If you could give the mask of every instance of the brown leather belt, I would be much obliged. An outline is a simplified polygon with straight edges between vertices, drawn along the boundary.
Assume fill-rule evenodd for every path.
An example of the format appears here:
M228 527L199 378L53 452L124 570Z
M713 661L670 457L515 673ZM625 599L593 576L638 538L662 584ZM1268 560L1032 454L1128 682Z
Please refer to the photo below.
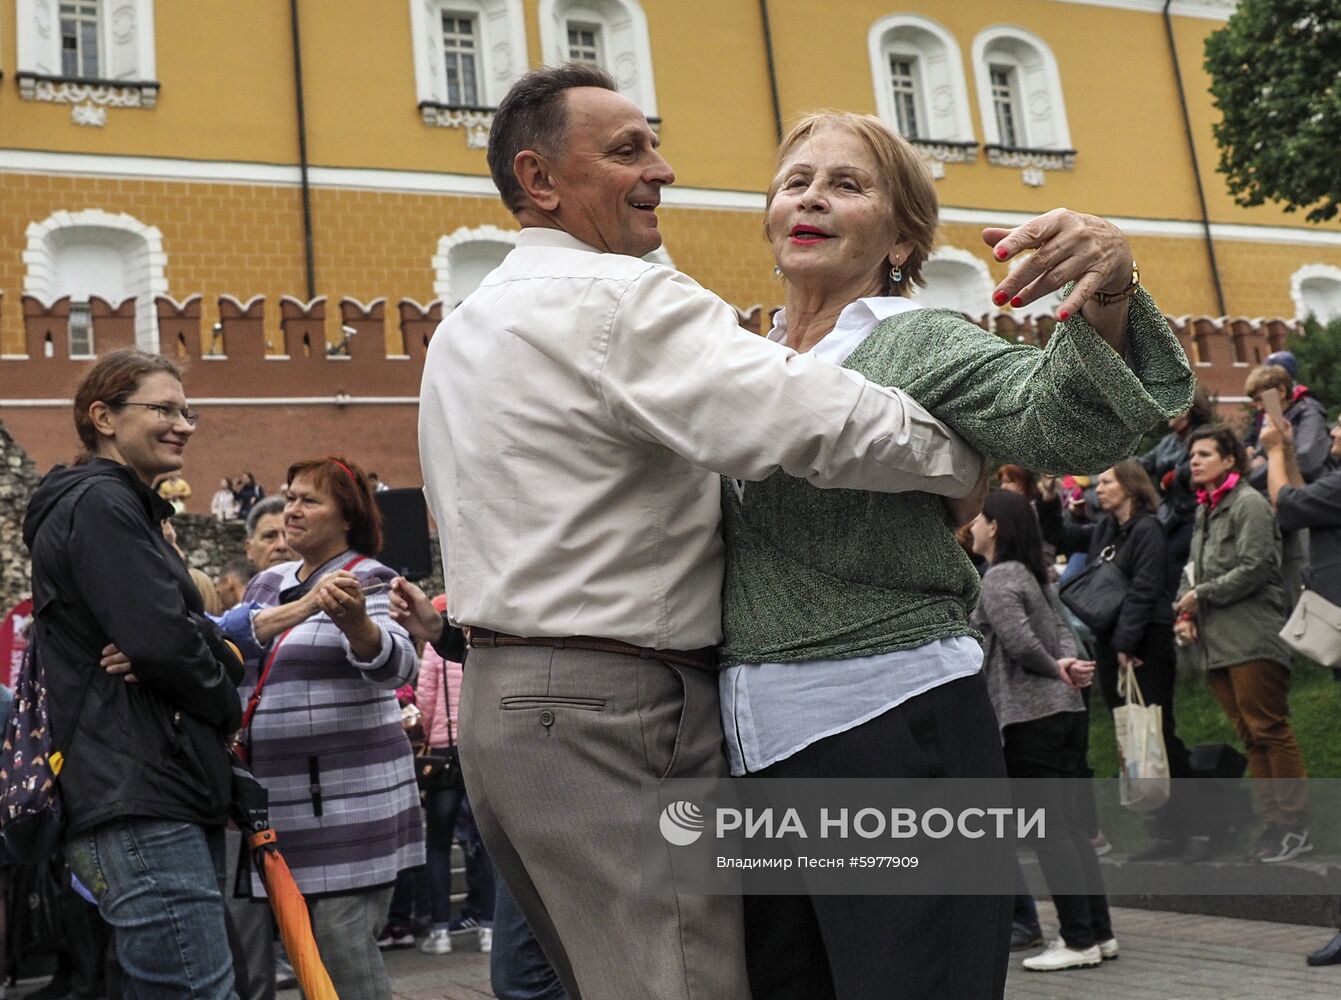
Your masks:
M523 637L472 626L464 629L470 649L515 646L526 646L584 650L633 656L645 659L655 659L681 666L715 671L717 667L716 646L692 650L671 650L643 647L613 639L591 636L546 637Z

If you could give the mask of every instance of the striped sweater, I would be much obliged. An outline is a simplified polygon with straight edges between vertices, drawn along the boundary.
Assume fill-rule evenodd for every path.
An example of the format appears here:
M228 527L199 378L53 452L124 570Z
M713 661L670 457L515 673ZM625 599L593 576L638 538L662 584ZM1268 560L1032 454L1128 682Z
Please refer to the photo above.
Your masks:
M390 619L386 591L367 597L367 612L383 631L382 652L369 663L356 661L342 632L321 612L283 635L250 731L251 764L256 777L270 793L270 820L278 835L280 849L305 897L351 892L391 884L400 870L424 863L422 820L410 746L401 725L395 689L413 679L418 661L406 630ZM298 561L264 570L251 581L245 598L267 607L280 603L280 592L297 584ZM394 571L371 559L364 559L352 569L363 584L394 579ZM240 693L245 705L256 682L258 663L251 660ZM325 564L315 576L343 567L358 555L350 550ZM254 892L264 894L258 878L253 878Z

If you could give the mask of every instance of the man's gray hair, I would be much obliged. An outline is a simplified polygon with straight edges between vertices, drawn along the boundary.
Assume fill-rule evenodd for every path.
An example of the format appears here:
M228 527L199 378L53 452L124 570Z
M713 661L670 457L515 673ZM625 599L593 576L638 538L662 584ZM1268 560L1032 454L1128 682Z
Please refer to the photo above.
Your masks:
M493 180L505 205L514 212L526 207L526 197L514 173L513 164L518 152L529 149L548 157L554 156L564 139L569 122L562 96L566 90L581 87L593 87L617 92L617 86L612 76L601 68L587 63L567 63L557 67L544 67L527 73L508 90L496 110L488 141L487 158Z
M270 496L259 501L251 508L246 520L246 534L248 539L255 536L260 518L270 514L282 514L285 506L285 499L280 496Z

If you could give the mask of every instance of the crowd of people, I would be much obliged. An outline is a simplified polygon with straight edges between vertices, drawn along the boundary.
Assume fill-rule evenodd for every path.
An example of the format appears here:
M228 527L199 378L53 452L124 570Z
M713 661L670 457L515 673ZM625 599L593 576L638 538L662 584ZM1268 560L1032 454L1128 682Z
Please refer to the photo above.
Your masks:
M171 361L128 349L99 358L75 394L80 460L42 480L24 528L34 558L35 654L47 684L67 822L62 890L81 888L112 938L114 980L91 988L127 996L272 997L280 964L264 879L244 841L257 788L307 908L316 951L342 998L390 998L384 947L449 954L454 931L476 933L502 999L874 1000L899 982L911 997L1001 998L1012 946L1042 944L1029 900L1008 896L713 896L641 892L643 787L672 778L1068 777L1060 837L1034 845L1048 882L1092 885L1088 895L1055 894L1061 937L1023 963L1032 972L1092 967L1119 954L1094 846L1093 798L1084 792L1091 680L1112 710L1124 674L1165 714L1165 741L1177 775L1189 768L1173 710L1177 662L1201 669L1266 787L1256 861L1278 863L1311 851L1302 761L1289 724L1288 561L1311 581L1341 566L1340 473L1315 460L1319 403L1298 386L1288 356L1251 373L1249 394L1284 413L1255 423L1250 451L1194 392L1193 374L1114 225L1064 209L983 236L998 262L1028 255L993 294L1018 306L1062 289L1058 329L1045 351L1006 341L911 297L934 244L939 210L931 175L909 144L871 117L830 113L806 117L781 142L764 222L787 300L766 339L741 331L734 310L681 274L641 259L661 244L654 210L674 177L643 114L594 66L570 65L527 73L497 107L487 153L495 185L522 227L515 250L438 328L427 355L418 437L426 491L443 543L446 593L438 602L376 560L383 539L374 476L346 457L294 457L281 497L265 497L250 475L222 484L211 514L246 518L246 552L200 585L166 537L196 416ZM1131 584L1114 627L1086 636L1056 596L1052 553L1117 564ZM1180 794L1152 817L1141 859L1203 860L1222 847ZM451 907L451 843L467 811L468 902ZM1127 458L1161 420L1170 433L1141 460ZM1314 565L1287 538L1307 526L1316 538ZM1029 470L1100 470L1088 498L1083 481ZM990 490L990 460L1009 463L999 490ZM80 963L92 936L69 930Z

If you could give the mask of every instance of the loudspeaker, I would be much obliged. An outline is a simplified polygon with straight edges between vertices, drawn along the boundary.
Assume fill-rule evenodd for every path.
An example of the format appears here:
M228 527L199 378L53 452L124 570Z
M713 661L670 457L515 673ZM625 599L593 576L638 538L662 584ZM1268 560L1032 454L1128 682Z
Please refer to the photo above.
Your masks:
M384 543L378 558L381 562L410 580L420 580L432 575L431 545L426 502L421 490L412 488L400 488L374 492L374 498L382 514Z

